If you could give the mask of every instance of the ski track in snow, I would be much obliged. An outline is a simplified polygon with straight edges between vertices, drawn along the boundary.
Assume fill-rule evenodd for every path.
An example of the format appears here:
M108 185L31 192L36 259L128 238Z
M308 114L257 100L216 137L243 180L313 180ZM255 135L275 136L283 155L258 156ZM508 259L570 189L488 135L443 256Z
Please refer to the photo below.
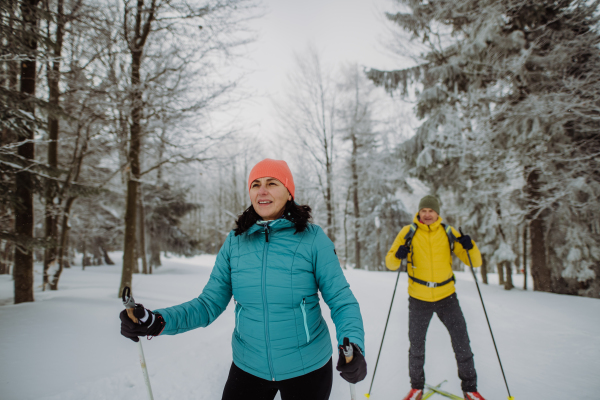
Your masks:
M76 267L64 271L58 291L41 291L41 265L35 265L35 303L12 305L13 283L10 276L0 275L0 400L148 399L137 353L137 345L119 335L122 305L117 293L121 273L119 253L114 253L115 266L89 267L84 271ZM511 392L515 399L568 399L575 393L578 399L600 399L600 300L513 289L507 292L497 285L497 275L490 274L490 285L480 285ZM182 334L142 340L155 400L220 399L232 359L230 341L234 325L233 302L210 327ZM198 296L209 277L216 256L203 255L191 259L170 258L152 275L134 274L133 285L135 300L152 309L181 303ZM400 280L371 396L373 400L401 399L409 390L406 274L402 274ZM479 380L479 390L487 400L507 399L507 393L472 275L466 271L457 273L457 293L467 322ZM360 304L366 331L366 357L370 374L355 387L359 398L368 391L387 315L396 277L394 273L348 270L346 276ZM449 336L441 322L434 315L428 332L425 369L427 381L433 385L448 380L441 388L460 395L460 386ZM331 400L350 399L348 385L335 371ZM335 331L326 305L321 301L322 308L335 344ZM513 275L515 287L521 288L523 275Z

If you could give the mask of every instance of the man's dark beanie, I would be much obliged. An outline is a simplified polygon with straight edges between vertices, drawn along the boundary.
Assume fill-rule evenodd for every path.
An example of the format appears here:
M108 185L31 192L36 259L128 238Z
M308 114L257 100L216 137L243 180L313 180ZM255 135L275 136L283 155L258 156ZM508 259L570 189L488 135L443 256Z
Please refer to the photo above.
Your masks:
M423 209L424 208L428 208L433 209L439 216L440 212L440 206L439 201L436 197L431 195L427 195L420 200L419 207L419 211Z

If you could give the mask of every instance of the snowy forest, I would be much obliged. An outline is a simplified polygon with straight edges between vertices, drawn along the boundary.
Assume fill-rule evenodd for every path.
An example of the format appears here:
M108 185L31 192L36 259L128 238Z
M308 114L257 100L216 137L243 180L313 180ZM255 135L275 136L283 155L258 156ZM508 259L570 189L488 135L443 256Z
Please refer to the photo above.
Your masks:
M272 100L278 137L268 138L247 131L242 120L226 117L253 97L242 89L244 53L255 37L248 23L264 17L258 0L3 0L0 4L2 49L0 56L0 274L13 275L15 304L34 301L34 263L44 264L42 290L61 290L61 276L66 268L88 269L115 262L109 253L122 252L121 282L113 288L115 297L132 284L132 274L151 274L161 267L163 257L216 254L240 214L249 206L247 180L252 165L266 157L288 160L295 177L297 203L311 205L314 219L334 242L343 268L385 271L385 255L402 226L412 223L415 196L432 193L441 199L444 221L470 234L482 251L481 280L488 284L487 274L495 272L506 291L513 288L513 275L519 274L526 290L529 277L536 291L600 298L600 33L598 1L555 0L449 1L395 0L382 16L390 31L384 46L410 62L384 71L367 64L327 61L316 43L297 53L283 91Z

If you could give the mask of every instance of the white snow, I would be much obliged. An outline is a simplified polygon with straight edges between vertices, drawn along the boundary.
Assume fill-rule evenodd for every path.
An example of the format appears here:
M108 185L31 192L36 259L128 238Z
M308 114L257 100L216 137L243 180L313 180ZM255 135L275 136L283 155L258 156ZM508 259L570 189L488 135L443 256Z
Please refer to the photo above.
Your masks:
M0 275L0 400L148 399L137 354L137 345L120 335L118 314L123 307L117 293L120 280L120 254L112 254L117 266L87 267L85 271L78 267L65 270L60 282L60 290L41 292L40 266L36 265L35 303L12 304L13 284L10 276ZM515 289L507 292L497 285L497 276L490 274L490 285L480 285L511 392L516 400L589 399L600 399L600 300L551 294ZM230 338L235 323L232 304L212 326L175 336L158 337L150 341L142 339L155 400L220 399L231 362ZM135 299L150 308L159 308L184 302L198 295L208 279L215 256L200 256L192 259L170 258L152 275L134 275L133 291ZM371 396L373 400L401 399L409 390L406 275L402 274ZM507 394L480 301L470 271L457 273L457 292L467 321L479 379L479 390L487 400L507 399ZM346 275L361 306L366 330L366 353L370 375L355 387L359 398L368 391L396 277L394 273L347 270ZM436 384L447 378L443 389L460 395L460 385L449 337L443 325L434 316L427 337L426 376L429 383ZM350 399L348 384L335 373L331 399ZM522 275L514 275L515 286L522 287ZM334 333L327 308L323 305L330 328Z

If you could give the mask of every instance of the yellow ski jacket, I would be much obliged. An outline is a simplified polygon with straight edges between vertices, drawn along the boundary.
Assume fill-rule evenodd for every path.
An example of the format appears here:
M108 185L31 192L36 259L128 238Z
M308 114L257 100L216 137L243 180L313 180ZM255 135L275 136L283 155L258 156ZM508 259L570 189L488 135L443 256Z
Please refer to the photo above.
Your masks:
M408 256L407 273L411 276L424 281L441 283L453 277L451 252L448 237L442 225L442 218L438 216L438 220L429 226L419 222L417 213L413 221L418 227L412 240L411 251ZM451 282L443 286L435 287L429 287L409 279L408 292L411 297L424 301L432 302L438 301L451 295L455 292L455 283ZM386 256L386 267L391 270L397 270L402 262L394 255L400 246L405 244L405 237L410 228L410 224L403 227L397 236ZM482 263L481 254L477 246L473 240L474 247L469 251L473 267L480 267ZM469 265L467 252L457 240L454 245L454 254L467 265ZM462 236L455 229L451 228L455 237Z

